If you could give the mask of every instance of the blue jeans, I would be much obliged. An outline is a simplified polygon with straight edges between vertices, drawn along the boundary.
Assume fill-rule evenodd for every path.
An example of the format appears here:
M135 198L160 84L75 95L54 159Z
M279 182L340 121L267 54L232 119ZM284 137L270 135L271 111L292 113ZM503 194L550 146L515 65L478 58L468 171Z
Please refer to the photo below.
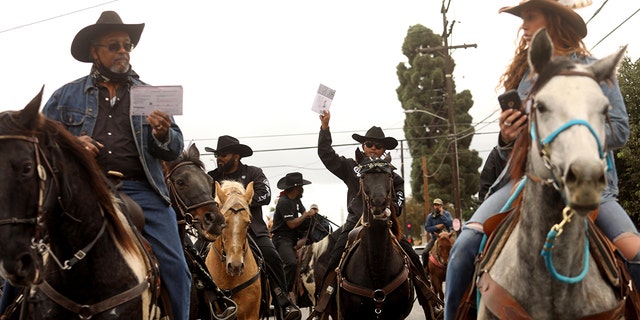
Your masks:
M484 235L481 231L468 227L468 223L478 223L483 224L489 218L499 212L508 200L514 184L511 182L496 191L483 202L471 218L464 225L450 252L449 263L447 270L445 288L445 310L444 319L449 320L453 319L463 294L473 279L475 268L474 262ZM622 207L618 203L616 198L608 197L602 199L599 215L595 223L611 241L625 232L639 234L632 221ZM628 268L636 284L640 284L640 261L629 261ZM640 260L640 257L633 258Z
M187 265L178 231L175 212L151 187L147 182L139 181L123 181L122 190L143 208L145 222L143 235L150 244L159 264L161 280L168 292L175 319L180 320L187 320L189 316L191 280L191 275Z

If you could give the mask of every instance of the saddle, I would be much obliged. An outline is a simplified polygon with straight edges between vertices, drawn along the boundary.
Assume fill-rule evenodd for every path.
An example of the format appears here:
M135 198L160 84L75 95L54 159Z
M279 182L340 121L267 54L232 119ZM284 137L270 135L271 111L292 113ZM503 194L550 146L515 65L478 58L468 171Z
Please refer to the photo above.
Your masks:
M532 319L515 298L490 277L488 271L492 267L519 219L519 202L514 208L496 215L489 219L485 224L485 232L488 238L483 250L476 258L476 267L473 279L478 279L470 284L462 298L455 316L455 320L470 319L476 318L473 311L477 308L475 299L477 290L481 292L488 308L500 319ZM595 260L601 273L606 278L613 288L617 289L620 302L617 306L610 310L600 313L583 317L584 320L615 319L624 316L628 319L640 319L640 300L630 275L626 269L624 259L616 250L613 244L594 223L598 212L593 212L588 219L588 234L591 254Z
M141 232L144 230L144 214L142 208L131 198L121 190L123 174L117 171L108 171L105 179L110 188L112 194L117 198L122 210L129 219L132 224Z

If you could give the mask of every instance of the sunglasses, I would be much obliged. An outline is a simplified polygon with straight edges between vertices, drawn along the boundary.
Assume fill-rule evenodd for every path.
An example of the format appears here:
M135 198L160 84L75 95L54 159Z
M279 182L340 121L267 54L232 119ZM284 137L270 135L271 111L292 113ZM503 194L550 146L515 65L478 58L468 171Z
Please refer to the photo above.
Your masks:
M369 141L365 141L364 144L367 148L371 148L375 146L376 149L385 149L384 145L380 143Z
M130 52L134 49L135 45L131 43L126 43L112 42L114 43L110 43L107 45L96 44L95 46L100 47L106 47L110 52L115 53L119 51L122 46L126 52Z

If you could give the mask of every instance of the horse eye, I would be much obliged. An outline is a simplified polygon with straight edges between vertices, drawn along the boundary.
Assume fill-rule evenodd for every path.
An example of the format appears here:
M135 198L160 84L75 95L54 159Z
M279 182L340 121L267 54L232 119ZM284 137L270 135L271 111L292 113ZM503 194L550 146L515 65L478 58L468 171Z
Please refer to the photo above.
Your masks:
M541 113L547 112L548 110L547 106L544 103L540 102L536 104L535 108Z
M23 176L30 176L33 172L34 171L33 168L34 168L33 163L29 162L23 164L22 173Z
M177 185L180 186L184 186L185 184L184 180L180 179L179 178L176 182Z

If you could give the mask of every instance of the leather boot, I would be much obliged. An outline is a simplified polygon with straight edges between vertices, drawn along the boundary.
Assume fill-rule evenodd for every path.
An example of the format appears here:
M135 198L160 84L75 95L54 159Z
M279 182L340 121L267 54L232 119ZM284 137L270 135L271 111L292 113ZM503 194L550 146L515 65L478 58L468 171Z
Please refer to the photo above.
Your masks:
M274 290L278 304L280 307L280 315L282 320L300 320L302 316L301 312L297 305L288 299L288 294L284 292L281 288L277 287Z

